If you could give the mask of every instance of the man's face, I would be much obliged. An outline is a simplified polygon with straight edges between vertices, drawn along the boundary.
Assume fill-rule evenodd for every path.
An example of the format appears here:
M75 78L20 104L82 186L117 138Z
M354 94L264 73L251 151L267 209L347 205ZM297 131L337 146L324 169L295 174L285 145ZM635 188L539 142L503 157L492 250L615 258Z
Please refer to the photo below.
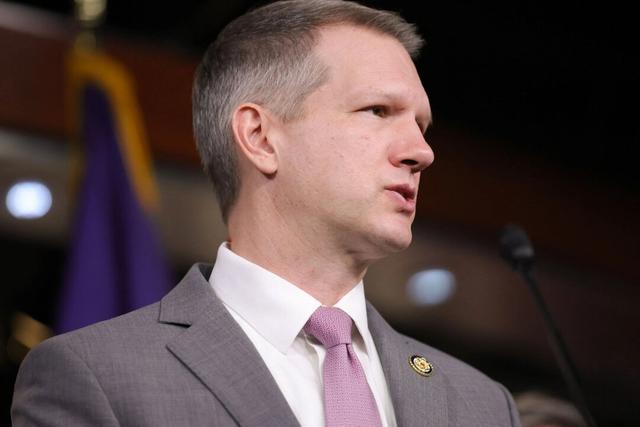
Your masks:
M413 63L403 46L396 39L359 27L342 25L323 28L314 54L330 68L328 81L309 95L303 104L303 117L283 125L284 144L280 153L278 205L292 226L298 226L302 238L310 242L317 241L365 260L375 259L406 247L411 242L411 225L414 219L420 172L433 162L433 153L422 135L431 120L429 101Z

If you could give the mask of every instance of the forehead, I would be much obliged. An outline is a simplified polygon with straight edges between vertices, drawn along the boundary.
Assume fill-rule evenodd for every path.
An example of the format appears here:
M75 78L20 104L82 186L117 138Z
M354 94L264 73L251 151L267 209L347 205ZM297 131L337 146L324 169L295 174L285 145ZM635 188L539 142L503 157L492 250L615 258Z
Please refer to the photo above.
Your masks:
M406 96L419 103L428 103L427 97L412 59L402 44L396 39L391 36L363 27L345 24L324 27L320 29L318 41L314 51L319 60L328 66L330 75L328 83L343 93L349 93L356 91L378 92L391 96Z
M390 35L381 32L377 30L354 24L344 23L339 24L331 24L323 26L318 29L318 41L315 49L318 54L328 53L331 54L347 54L351 56L355 54L361 53L365 55L374 53L380 48L392 50L397 50L405 54L409 61L411 60L403 45L395 38Z

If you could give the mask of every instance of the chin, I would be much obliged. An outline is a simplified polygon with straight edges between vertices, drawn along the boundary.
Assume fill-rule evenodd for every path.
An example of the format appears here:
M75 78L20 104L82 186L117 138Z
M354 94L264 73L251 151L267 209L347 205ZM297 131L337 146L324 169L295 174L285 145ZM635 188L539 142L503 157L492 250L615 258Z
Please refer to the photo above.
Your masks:
M401 234L403 235L396 235L392 237L392 238L388 240L388 245L392 253L398 252L406 249L411 243L412 239L412 235L411 230L407 232Z
M411 228L405 225L402 227L387 227L375 230L371 237L371 241L375 247L374 252L376 252L375 258L382 258L401 251L407 248L410 244L412 240L412 235Z
M410 244L412 240L412 228L413 218L401 217L402 218L395 217L393 221L388 221L382 231L386 235L389 245L395 249L395 252L406 249Z

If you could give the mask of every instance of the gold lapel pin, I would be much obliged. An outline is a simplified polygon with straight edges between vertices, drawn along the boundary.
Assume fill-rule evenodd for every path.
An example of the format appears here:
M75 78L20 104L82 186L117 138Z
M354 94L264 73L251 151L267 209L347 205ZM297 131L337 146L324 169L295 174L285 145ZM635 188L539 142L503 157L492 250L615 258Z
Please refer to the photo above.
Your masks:
M422 376L426 377L430 376L433 372L433 365L422 356L418 355L413 355L409 357L409 364L413 369L417 373Z

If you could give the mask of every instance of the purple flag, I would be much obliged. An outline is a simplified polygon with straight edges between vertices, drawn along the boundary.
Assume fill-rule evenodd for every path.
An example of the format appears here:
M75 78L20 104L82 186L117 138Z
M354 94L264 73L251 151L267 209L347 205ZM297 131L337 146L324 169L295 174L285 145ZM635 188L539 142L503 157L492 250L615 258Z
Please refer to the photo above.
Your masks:
M159 300L168 290L171 283L164 258L150 221L147 217L139 200L125 164L119 141L116 121L117 115L107 93L98 85L84 85L81 95L82 123L81 132L84 154L84 174L79 190L65 275L58 313L57 332L65 332L116 316Z

